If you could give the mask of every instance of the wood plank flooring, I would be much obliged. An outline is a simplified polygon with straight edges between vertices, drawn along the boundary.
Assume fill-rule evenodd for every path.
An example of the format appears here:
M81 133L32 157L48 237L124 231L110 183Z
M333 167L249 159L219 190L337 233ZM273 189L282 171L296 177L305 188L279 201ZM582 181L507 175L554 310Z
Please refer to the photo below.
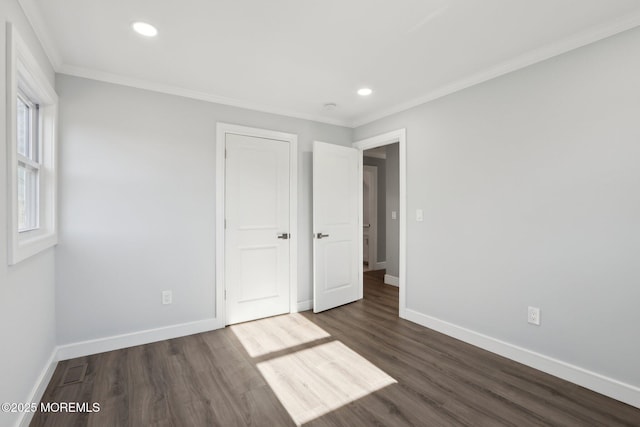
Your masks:
M394 380L381 383L381 388L363 394L355 383L356 399L322 409L322 402L312 402L315 417L303 425L314 426L640 426L640 410L409 322L398 318L398 289L383 283L383 270L365 273L365 299L317 315L309 312L273 319L257 325L240 325L206 333L60 362L43 398L43 402L98 402L102 410L91 413L36 413L30 426L287 426L296 424L288 412L302 411L303 395L333 384L333 394L349 398L335 383L340 376L356 378L354 369L340 370L344 364L360 364L371 372L379 370ZM65 370L82 363L87 364L84 382L60 386ZM314 399L322 399L322 393L314 393ZM299 398L295 403L279 401ZM311 377L322 382L317 386Z

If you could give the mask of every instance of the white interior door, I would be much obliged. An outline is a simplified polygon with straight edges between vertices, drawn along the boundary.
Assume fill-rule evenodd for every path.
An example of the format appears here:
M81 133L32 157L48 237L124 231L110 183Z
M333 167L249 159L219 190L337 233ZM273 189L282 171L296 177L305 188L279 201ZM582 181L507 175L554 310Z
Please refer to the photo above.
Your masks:
M360 188L362 181L360 169L361 161L360 152L356 149L315 141L313 149L313 206L314 238L314 312L322 311L357 300L362 297L362 284L360 278L362 267L362 247L359 217L360 205Z
M234 134L227 134L225 140L226 156L225 175L225 266L226 324L232 324L290 312L289 285L289 202L289 142Z

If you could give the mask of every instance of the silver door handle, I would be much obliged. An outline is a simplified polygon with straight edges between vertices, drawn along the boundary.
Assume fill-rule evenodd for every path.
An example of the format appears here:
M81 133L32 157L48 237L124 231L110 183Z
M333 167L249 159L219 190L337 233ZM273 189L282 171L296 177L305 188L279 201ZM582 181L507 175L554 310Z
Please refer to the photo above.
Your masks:
M285 239L285 240L290 238L290 234L288 233L281 233L277 235L277 238L280 239Z
M369 228L372 226L369 224L363 224L363 227L365 228Z
M318 239L323 239L321 238L329 237L329 234L327 234L317 233L315 237Z

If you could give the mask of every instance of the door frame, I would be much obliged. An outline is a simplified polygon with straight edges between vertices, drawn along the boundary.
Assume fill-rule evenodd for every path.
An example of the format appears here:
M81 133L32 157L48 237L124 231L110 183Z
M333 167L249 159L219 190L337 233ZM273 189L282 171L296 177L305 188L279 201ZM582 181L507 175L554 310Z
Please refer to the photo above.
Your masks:
M297 255L298 239L297 216L298 192L297 194L298 165L297 135L276 131L218 122L216 126L216 170L215 174L216 182L216 215L215 258L216 280L215 287L216 309L215 316L217 324L221 327L226 327L225 272L225 205L226 197L225 192L226 166L225 157L226 135L232 134L283 141L289 143L289 231L290 235L289 242L289 291L290 295L289 308L290 313L297 312Z
M399 317L406 318L406 265L407 223L406 176L407 172L406 155L406 129L403 128L358 141L351 145L361 151L360 159L362 163L363 151L369 149L387 145L395 143L399 144L399 212L398 218L399 220ZM360 190L359 203L361 212L363 201L362 186L360 186ZM363 223L361 215L360 220L360 238L362 241L362 225ZM359 265L363 265L362 252L361 248ZM361 281L360 286L362 293L363 283L363 275L359 276ZM362 175L360 178L362 182Z
M379 264L377 254L378 228L378 222L377 215L379 199L378 201L378 166L363 165L363 183L364 181L364 173L368 170L372 176L372 181L373 193L370 197L370 204L372 209L369 213L369 221L370 225L369 230L369 253L367 254L369 258L369 262L368 266L370 270L376 269L378 264ZM364 234L364 225L361 232ZM363 209L364 207L364 199L363 201ZM365 222L363 218L363 226Z

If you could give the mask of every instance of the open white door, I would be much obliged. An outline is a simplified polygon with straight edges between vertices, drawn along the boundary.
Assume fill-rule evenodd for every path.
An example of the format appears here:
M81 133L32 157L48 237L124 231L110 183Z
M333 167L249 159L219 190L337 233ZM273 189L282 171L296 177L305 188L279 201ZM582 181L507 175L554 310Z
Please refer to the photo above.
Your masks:
M360 204L359 193L362 183L360 169L361 160L360 153L357 149L314 141L313 151L313 209L314 251L314 291L313 308L315 313L353 302L362 296L360 276L362 266L361 251L362 246L359 219Z

